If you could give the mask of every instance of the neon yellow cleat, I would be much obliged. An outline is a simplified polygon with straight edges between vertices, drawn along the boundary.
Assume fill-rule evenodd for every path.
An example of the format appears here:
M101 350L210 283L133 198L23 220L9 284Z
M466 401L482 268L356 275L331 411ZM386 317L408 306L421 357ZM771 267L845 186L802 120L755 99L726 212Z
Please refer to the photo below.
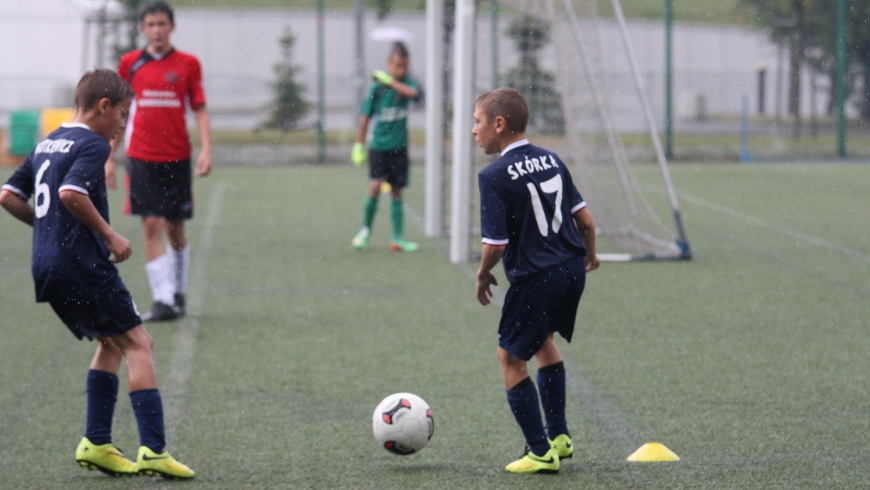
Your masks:
M363 250L367 248L369 242L370 236L370 230L364 226L357 234L352 240L352 247Z
M76 450L75 457L77 463L82 467L92 470L96 470L114 477L125 476L131 477L138 475L137 464L125 458L120 450L110 443L97 446L92 443L87 437L83 437Z
M511 473L522 473L526 474L539 473L557 473L560 468L560 460L556 449L552 448L542 457L537 456L526 446L526 452L521 458L507 465L504 469Z
M417 251L419 248L418 243L406 241L402 239L397 239L390 242L390 248L392 251L411 252Z
M141 446L139 449L137 461L139 475L156 476L160 476L167 480L186 479L192 479L196 474L190 468L174 459L167 451L158 454L147 447Z
M558 455L560 460L572 458L574 450L573 444L571 438L566 434L562 434L549 441L552 448L556 449Z

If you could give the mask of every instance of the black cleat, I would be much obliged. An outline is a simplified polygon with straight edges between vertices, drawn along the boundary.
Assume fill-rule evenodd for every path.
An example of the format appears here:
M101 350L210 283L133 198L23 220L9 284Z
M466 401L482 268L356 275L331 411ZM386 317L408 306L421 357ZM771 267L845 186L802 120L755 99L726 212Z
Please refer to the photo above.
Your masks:
M182 317L186 316L186 295L183 293L174 293L174 301L175 303L174 310L178 317Z
M156 301L149 312L142 316L143 322L155 322L168 321L176 319L180 316L173 307L162 302Z

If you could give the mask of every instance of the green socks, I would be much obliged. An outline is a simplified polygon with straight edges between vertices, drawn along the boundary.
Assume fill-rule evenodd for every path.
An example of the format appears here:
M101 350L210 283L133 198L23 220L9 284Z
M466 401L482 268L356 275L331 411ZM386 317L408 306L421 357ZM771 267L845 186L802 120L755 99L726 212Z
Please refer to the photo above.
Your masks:
M391 203L391 217L394 239L402 239L404 228L404 204L403 199L393 199ZM367 197L364 208L364 216L363 225L367 228L371 229L378 206L378 198Z
M393 199L391 206L391 216L394 238L395 240L399 240L403 237L404 219L404 212L403 199Z
M378 198L368 197L365 203L364 210L364 218L363 225L368 228L371 229L374 217L377 211L378 205Z

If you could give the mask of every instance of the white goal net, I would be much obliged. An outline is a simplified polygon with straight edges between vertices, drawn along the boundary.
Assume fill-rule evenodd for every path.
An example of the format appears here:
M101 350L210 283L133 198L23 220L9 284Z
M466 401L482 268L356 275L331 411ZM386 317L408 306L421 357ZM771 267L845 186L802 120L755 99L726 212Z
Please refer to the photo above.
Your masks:
M556 57L555 88L560 94L564 116L565 138L553 140L553 146L564 160L571 162L576 184L589 205L597 224L600 242L599 249L604 260L673 259L690 258L691 254L682 224L679 207L645 92L618 1L613 0L625 55L626 71L632 73L637 94L636 112L643 115L649 131L646 137L651 142L642 151L629 154L617 129L612 104L613 94L602 59L601 35L596 0L500 0L500 4L547 23ZM656 162L650 162L649 156L654 154Z

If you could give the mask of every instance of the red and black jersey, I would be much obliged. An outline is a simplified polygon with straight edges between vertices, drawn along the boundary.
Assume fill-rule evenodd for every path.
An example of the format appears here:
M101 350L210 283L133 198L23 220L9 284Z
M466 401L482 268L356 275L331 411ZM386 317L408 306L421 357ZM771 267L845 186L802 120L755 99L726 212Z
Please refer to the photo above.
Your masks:
M186 107L196 110L205 105L205 97L199 60L195 56L174 49L158 59L141 49L129 52L122 56L118 70L119 75L130 83L135 95L127 127L127 154L132 158L149 162L160 163L189 159L192 153L185 118Z

